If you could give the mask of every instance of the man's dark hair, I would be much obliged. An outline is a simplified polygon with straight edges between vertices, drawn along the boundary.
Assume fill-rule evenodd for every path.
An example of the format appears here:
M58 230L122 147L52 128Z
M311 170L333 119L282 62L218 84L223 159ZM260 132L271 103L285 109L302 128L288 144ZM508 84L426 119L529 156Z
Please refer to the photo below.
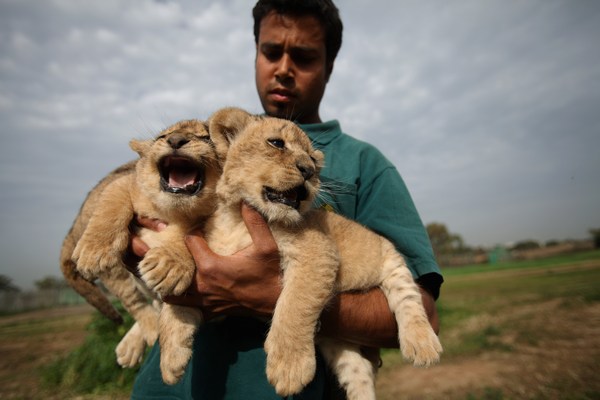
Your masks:
M273 10L279 15L302 16L310 15L317 18L321 23L325 32L326 60L330 66L334 62L342 43L342 37L343 25L337 8L331 0L259 0L253 9L255 43L258 43L260 30L260 25L263 18Z

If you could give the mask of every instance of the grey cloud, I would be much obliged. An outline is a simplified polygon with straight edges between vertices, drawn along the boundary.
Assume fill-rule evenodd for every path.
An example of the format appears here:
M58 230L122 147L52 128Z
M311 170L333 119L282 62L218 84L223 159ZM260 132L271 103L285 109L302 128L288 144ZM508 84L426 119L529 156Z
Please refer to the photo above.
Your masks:
M589 227L600 226L596 205L600 203L600 159L596 154L599 147L600 57L595 39L600 36L600 3L593 1L542 0L518 2L462 0L457 2L437 1L349 1L338 2L345 23L344 41L320 114L325 119L338 118L347 133L375 144L397 165L409 187L425 222L441 221L474 245L530 238L543 239L585 236ZM126 144L133 137L150 137L179 118L205 118L218 107L236 105L261 113L254 86L251 4L244 0L196 2L110 0L101 2L0 0L0 113L2 141L0 156L1 211L0 270L24 286L38 275L58 274L58 249L84 195L107 171L135 156Z

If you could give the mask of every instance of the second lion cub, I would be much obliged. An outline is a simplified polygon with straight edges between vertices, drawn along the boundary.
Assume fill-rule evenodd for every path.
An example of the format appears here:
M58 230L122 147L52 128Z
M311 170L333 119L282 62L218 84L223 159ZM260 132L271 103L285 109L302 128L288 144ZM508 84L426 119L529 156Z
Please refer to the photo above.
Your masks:
M206 222L205 231L209 246L217 253L230 254L250 244L250 237L240 216L240 203L244 201L259 211L267 221L278 245L283 273L283 288L275 309L270 330L265 343L268 379L281 396L297 393L312 380L315 372L315 337L317 322L322 310L336 292L381 287L396 318L399 330L399 342L403 356L418 366L427 366L437 362L443 348L429 323L421 299L421 294L404 260L391 242L355 222L334 213L310 208L320 186L318 175L324 158L321 152L312 148L309 138L292 122L273 118L253 116L240 109L225 109L210 118L209 133L218 150L228 148L222 175L217 184L218 205L216 213ZM359 347L348 343L329 339L320 341L323 354L332 367L351 400L375 399L373 366L360 355Z
M85 208L92 211L84 230L76 229L77 236L70 234L65 253L72 252L72 262L62 269L73 274L78 273L88 280L110 278L111 289L118 289L117 295L134 291L137 286L123 265L122 258L128 247L130 236L129 225L136 215L159 219L169 224L161 233L142 228L139 235L151 247L137 268L144 278L145 288L155 295L182 294L191 282L196 267L184 241L184 236L194 226L208 217L214 211L216 199L214 191L221 169L221 162L207 131L207 123L196 120L186 120L169 127L153 140L131 140L130 145L140 156L133 171L129 169L102 186L101 194L86 202ZM174 384L180 379L191 355L191 343L196 327L202 319L200 311L195 308L163 304L158 315L144 298L138 296L130 301L127 308L138 322L130 332L142 331L145 337L152 337L148 344L152 344L158 334L161 350L161 369L165 383ZM151 310L145 321L139 318L135 311L142 308ZM117 354L128 354L120 343Z

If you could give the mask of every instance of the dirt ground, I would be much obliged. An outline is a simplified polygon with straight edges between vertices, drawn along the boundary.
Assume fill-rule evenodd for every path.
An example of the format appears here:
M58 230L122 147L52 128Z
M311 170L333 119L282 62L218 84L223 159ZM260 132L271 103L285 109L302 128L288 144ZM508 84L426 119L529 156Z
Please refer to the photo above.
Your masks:
M66 354L83 342L86 335L85 327L91 319L92 313L92 308L86 305L69 307L39 310L8 316L0 317L0 399L63 399L67 398L78 399L102 399L102 397L69 397L63 393L53 393L44 390L40 382L39 369L50 362L55 358Z
M544 333L538 338L532 339L530 345L509 335L498 339L504 343L512 345L510 351L490 350L472 357L454 357L448 360L443 357L439 365L425 369L418 369L408 365L398 365L398 356L384 357L384 366L378 375L378 400L426 399L434 400L449 399L600 399L600 303L583 303L575 307L565 307L559 299L529 306L516 307L514 314L522 313L527 320L528 325Z
M527 326L527 330L541 333L525 340L511 331L505 332L496 340L510 346L510 350L503 350L497 346L472 356L443 357L440 365L425 369L418 369L402 363L394 352L384 355L384 366L378 376L378 400L428 399L600 399L600 303L596 301L567 304L560 298L531 304L520 304L511 311L512 319L517 314ZM63 393L51 393L40 387L39 368L58 356L65 354L82 343L86 334L85 327L90 320L92 309L86 305L66 308L43 310L11 316L0 317L0 399L58 399L99 400L110 396L73 396ZM467 324L476 329L490 321L474 319ZM487 317L503 319L503 315Z

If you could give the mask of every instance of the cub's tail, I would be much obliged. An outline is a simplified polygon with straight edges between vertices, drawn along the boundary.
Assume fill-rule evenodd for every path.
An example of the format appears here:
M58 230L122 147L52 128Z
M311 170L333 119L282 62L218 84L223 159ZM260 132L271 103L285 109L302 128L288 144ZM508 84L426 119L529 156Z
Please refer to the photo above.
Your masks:
M67 236L61 250L60 261L61 270L68 284L90 304L93 306L105 316L117 324L123 324L123 318L112 304L104 292L93 282L87 280L82 277L77 270L75 263L71 260L71 256L75 247L75 242L71 240Z

